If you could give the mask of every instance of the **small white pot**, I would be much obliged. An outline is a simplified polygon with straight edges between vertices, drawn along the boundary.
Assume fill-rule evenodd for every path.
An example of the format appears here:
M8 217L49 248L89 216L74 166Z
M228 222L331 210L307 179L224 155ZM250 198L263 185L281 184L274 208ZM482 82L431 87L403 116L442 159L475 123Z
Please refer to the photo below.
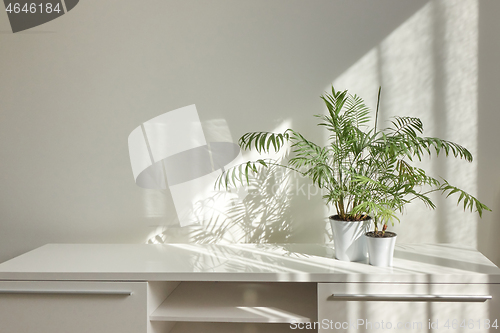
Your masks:
M374 266L389 267L393 266L393 259L394 249L396 241L397 236L395 233L393 237L373 237L366 235L364 237L367 241L369 257L369 263Z
M330 216L330 221L332 229L334 241L335 253L336 258L342 261L365 261L368 255L365 233L369 230L372 220L370 219L362 221L342 221L335 219L336 215L334 216Z

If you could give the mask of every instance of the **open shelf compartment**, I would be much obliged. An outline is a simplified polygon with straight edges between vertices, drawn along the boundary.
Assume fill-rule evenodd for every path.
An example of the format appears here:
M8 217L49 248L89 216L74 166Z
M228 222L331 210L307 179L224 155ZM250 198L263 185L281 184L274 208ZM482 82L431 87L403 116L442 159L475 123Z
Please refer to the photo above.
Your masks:
M282 323L315 321L317 317L317 289L315 283L261 283L239 282L182 282L149 317L150 321L203 322L250 323Z

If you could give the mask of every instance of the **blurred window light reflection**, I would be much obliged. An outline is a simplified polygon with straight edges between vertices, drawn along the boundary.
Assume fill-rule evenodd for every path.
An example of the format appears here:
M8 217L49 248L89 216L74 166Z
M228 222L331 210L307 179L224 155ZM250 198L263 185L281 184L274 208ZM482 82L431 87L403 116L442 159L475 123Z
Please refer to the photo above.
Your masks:
M180 226L185 226L200 222L203 218L194 214L194 208L195 203L213 195L215 181L221 170L235 160L240 152L239 147L231 142L207 142L206 137L195 104L165 113L144 123L132 131L128 139L131 164L134 178L138 186L148 189L169 189ZM210 130L219 132L211 137L223 140L231 139L227 125L224 120L211 122ZM158 210L153 208L155 201L151 201L151 193L145 191L148 201L145 205L147 217L154 217L165 212L161 204Z

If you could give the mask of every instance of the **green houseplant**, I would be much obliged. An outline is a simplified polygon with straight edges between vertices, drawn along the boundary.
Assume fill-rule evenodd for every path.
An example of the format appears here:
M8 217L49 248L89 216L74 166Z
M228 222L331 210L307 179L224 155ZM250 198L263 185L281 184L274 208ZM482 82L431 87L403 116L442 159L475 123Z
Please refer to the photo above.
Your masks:
M329 219L343 222L339 232L345 232L346 226L363 223L360 229L365 232L371 217L374 227L371 237L386 238L392 234L386 231L387 224L399 219L396 212L403 212L403 208L412 201L419 200L432 209L436 207L428 194L435 192L439 192L448 196L454 194L458 196L457 203L463 203L464 209L475 210L481 217L483 210L491 210L473 196L441 179L429 176L426 171L414 165L414 160L421 160L424 155L441 154L472 161L472 154L463 146L443 139L423 136L423 125L420 119L412 117L393 117L389 128L377 129L380 94L379 90L376 114L373 127L369 126L371 120L370 111L361 98L346 91L337 91L332 87L331 93L325 93L322 98L328 110L327 114L315 116L319 119L319 125L328 131L329 137L327 145L323 146L315 144L293 129L289 129L282 133L254 132L244 134L238 142L242 149L254 149L260 153L288 149L287 142L291 151L291 158L286 162L268 159L261 159L250 161L227 170L218 178L218 185L226 188L247 183L252 173L258 173L261 168L280 167L290 169L309 179L323 191L326 204L334 207L337 213ZM350 238L362 239L357 231L351 231ZM346 248L352 248L352 244L347 244ZM336 251L338 245L335 237Z

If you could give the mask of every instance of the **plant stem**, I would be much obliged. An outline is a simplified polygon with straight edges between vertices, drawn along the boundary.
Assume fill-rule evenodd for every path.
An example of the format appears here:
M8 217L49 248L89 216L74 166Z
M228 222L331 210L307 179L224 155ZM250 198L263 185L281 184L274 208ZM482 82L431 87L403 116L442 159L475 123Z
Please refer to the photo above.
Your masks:
M377 125L379 110L380 101L381 91L381 86L379 86L379 88L377 102L376 114L375 121L374 131L376 134Z

